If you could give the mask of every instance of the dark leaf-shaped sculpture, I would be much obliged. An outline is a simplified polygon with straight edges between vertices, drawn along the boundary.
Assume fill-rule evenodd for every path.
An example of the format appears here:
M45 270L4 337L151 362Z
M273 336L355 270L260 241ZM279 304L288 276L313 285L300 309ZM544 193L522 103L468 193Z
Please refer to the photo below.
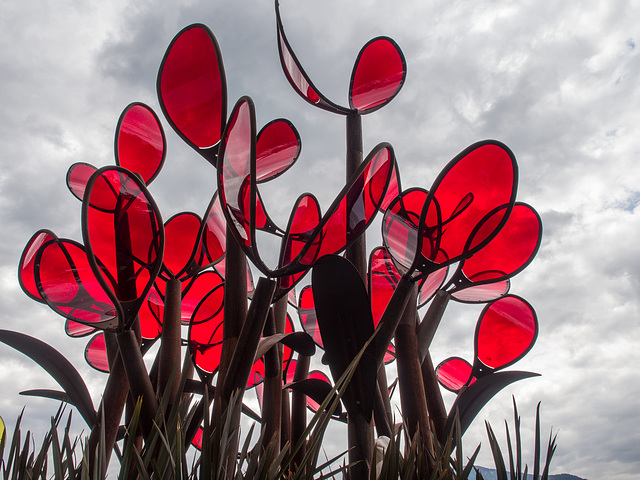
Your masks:
M384 242L403 274L422 277L442 267L470 256L484 247L500 230L507 220L515 202L518 176L516 160L511 151L498 141L487 140L470 146L453 159L442 171L428 192L417 189L411 191L404 200L390 205L383 223L383 236ZM415 219L419 210L419 219ZM421 207L421 196L424 200Z
M373 334L374 329L369 300L366 289L358 272L351 262L337 255L327 255L317 261L312 271L312 286L318 323L325 351L325 356L335 382L339 379ZM349 415L362 417L367 420L371 418L377 378L377 367L374 354L376 342L372 342L361 358L343 397L343 402Z
M279 1L275 0L279 56L283 70L287 79L296 92L308 103L333 113L346 115L353 113L365 114L375 111L390 102L397 94L403 86L406 76L406 63L403 53L395 42L387 37L377 37L371 40L362 48L357 57L353 69L349 89L349 102L350 108L344 107L331 101L318 90L302 67L291 46L285 34L279 8Z
M538 331L537 316L532 306L522 298L514 295L507 295L487 305L483 310L477 322L475 334L475 359L472 366L459 357L452 357L442 362L436 369L439 381L445 388L460 393L451 410L447 422L450 429L457 410L460 417L463 433L480 410L496 393L509 384L515 381L537 375L529 372L496 372L516 362L529 352L536 340Z
M215 166L216 162L217 148L226 121L226 82L221 53L215 37L209 28L201 24L194 24L186 27L174 37L165 54L160 67L157 80L157 91L162 111L172 127L182 139Z
M115 139L115 158L116 164L140 175L147 186L157 177L163 165L166 155L166 141L164 131L156 114L150 107L142 103L136 102L127 106L122 113L117 124Z
M140 179L121 167L103 167L94 173L87 184L83 200L82 215L82 231L89 262L96 277L118 310L120 324L126 328L132 324L138 311L154 282L162 265L164 245L164 228L157 205Z
M284 387L301 392L307 396L307 405L310 410L315 413L319 410L320 406L327 398L331 394L333 387L328 378L322 371L315 370L310 372L306 379L291 382L284 385ZM339 402L333 413L333 417L342 418L342 408Z
M28 356L48 372L58 383L70 399L70 403L76 407L88 426L92 428L96 422L96 413L88 390L81 376L69 361L56 350L47 344L37 339L21 333L4 330L0 330L0 341Z

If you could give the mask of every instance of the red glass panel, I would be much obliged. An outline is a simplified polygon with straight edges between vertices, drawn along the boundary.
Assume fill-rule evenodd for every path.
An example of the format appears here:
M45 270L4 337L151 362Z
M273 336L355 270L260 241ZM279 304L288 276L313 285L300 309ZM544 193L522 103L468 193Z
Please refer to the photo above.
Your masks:
M509 295L493 302L484 309L478 321L475 338L476 357L483 364L492 369L504 368L521 358L530 350L537 336L538 327L536 314L532 307L520 297Z
M307 378L311 379L320 380L325 382L332 388L331 382L327 375L323 372L318 370L314 370L309 373ZM308 408L314 412L317 412L321 406L315 400L308 396L307 397L307 404Z
M219 366L223 337L223 287L216 289L206 296L194 311L192 324L189 330L189 346L194 363L199 369L208 374L213 373Z
M222 59L215 37L206 26L197 24L186 27L174 38L166 53L161 65L158 78L158 94L163 111L175 130L197 149L211 147L219 142L224 125L226 114L226 83Z
M215 264L221 260L225 252L226 246L226 223L220 202L220 198L217 191L210 204L205 217L205 223L202 238L202 242L205 249L205 256L207 264Z
M164 305L163 301L155 286L153 286L150 290L140 308L138 316L139 318L141 330L141 335L143 339L152 340L157 338L161 335L162 328Z
M421 307L431 300L431 299L442 286L447 277L448 267L443 267L430 274L419 282L418 306Z
M75 197L82 201L87 182L91 176L97 169L97 168L92 165L85 163L75 163L68 169L66 179L67 187Z
M398 163L394 162L393 168L388 188L383 201L380 208L384 211L386 211L393 200L400 195L401 190L401 183L397 164Z
M472 366L464 359L457 357L450 357L439 364L436 368L436 373L439 383L448 390L457 393L466 384L470 377L472 372ZM472 379L472 383L476 379Z
M117 315L115 307L96 278L90 266L83 246L70 240L57 239L47 242L37 253L35 267L35 281L41 296L51 308L59 314L76 322L88 324L100 328L112 326L115 322Z
M165 245L163 261L165 269L171 277L179 277L192 266L201 246L200 235L201 219L196 214L189 212L183 212L174 216L165 223Z
M520 271L530 262L537 252L540 242L542 231L542 223L536 211L527 204L516 203L505 224L495 237L480 250L462 264L462 272L469 280L486 282L492 279L502 279L513 276ZM503 216L504 207L490 216ZM496 223L489 218L488 223Z
M198 427L198 429L191 443L196 449L200 450L202 449L203 433L203 429L202 427Z
M309 240L319 223L321 218L321 214L320 207L316 198L311 194L304 194L297 199L292 211L287 230L284 239L280 263L281 268L289 265L301 252ZM312 253L318 250L312 246L307 252L304 258L311 258L311 263L316 260Z
M42 248L44 244L51 240L58 238L54 233L48 230L39 230L30 239L24 249L20 259L18 271L18 277L20 285L24 292L31 298L37 301L44 303L36 284L34 271L35 263L35 259L38 251Z
M451 298L457 301L465 303L483 303L495 300L507 294L510 288L510 282L508 279L492 283L475 285L461 290L454 290L451 294Z
M420 214L428 195L427 191L423 189L408 189L397 197L388 207L383 218L382 231L383 243L398 266L408 269L414 260L418 246L418 227Z
M93 327L89 325L83 324L67 319L65 323L65 333L72 338L76 338L85 336L96 332L97 330Z
M162 264L164 241L164 231L160 214L155 203L142 183L128 172L119 167L106 167L95 173L87 186L87 201L83 203L83 237L87 246L87 256L101 276L104 283L120 302L135 302L124 307L136 309L149 290ZM132 321L136 312L131 311L123 321Z
M319 327L318 326L314 300L311 286L309 285L302 289L299 296L298 313L301 323L305 332L311 336L316 344L324 349Z
M282 119L277 119L266 125L258 134L256 148L256 182L259 183L268 181L282 174L294 164L298 157L300 152L301 144L298 133L293 125L289 121Z
M343 190L325 216L323 221L319 249L310 248L300 261L304 264L309 264L324 255L338 253L362 234L371 222L380 207L391 176L392 167L395 162L391 146L378 145L370 154L363 164L361 172L347 188ZM314 237L313 242L318 240Z
M144 104L136 103L128 106L121 115L116 132L115 147L116 164L140 175L144 181L148 185L153 181L162 167L165 156L165 136L159 120L151 108Z
M401 277L394 265L386 249L382 247L378 247L371 252L369 263L369 295L374 326L376 328L390 300ZM393 344L390 344L384 358L384 362L389 363L395 359L395 349Z
M99 333L90 339L85 349L84 356L85 354L85 359L90 366L97 370L105 373L109 373L109 364L107 354L104 333Z
M299 65L298 61L289 47L280 29L279 30L279 49L281 62L286 76L290 83L301 96L312 104L316 104L320 102L320 97L312 85L308 77Z
M205 271L197 276L195 280L183 294L181 315L183 324L188 324L199 302L209 293L223 284L223 279L217 272L211 271Z
M350 88L350 106L360 111L372 111L375 107L379 108L390 101L398 92L402 86L405 78L406 70L405 60L397 44L388 37L380 37L372 40L363 47L354 66Z
M489 213L505 205L513 206L515 198L517 179L517 167L514 157L507 147L496 142L487 141L472 145L455 158L443 171L432 187L430 194L421 216L421 233L424 237L421 252L424 260L436 264L451 263L478 250L495 235L509 215L510 208L502 210L500 214L491 216L490 221L485 221L480 229L475 229ZM468 238L475 232L471 242ZM426 268L436 269L433 265Z
M246 97L238 102L232 113L222 146L221 159L218 170L218 185L221 202L231 220L228 225L236 231L238 237L245 246L252 246L251 225L251 168L250 164L254 139L254 128L253 109Z

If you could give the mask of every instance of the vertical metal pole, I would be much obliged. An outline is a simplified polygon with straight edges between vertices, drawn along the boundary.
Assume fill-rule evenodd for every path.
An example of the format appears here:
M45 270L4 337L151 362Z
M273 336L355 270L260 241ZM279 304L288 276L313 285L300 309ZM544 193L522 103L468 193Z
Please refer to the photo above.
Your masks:
M352 113L346 116L346 181L349 181L363 162L363 146L362 123L362 117L357 113ZM360 274L366 285L367 264L366 243L365 234L362 234L353 244L346 249L345 257L353 263Z
M159 359L158 369L157 390L159 396L170 395L169 405L171 405L177 397L179 384L181 379L180 362L181 358L181 305L182 295L181 280L174 278L167 282L165 294L165 302L163 316L163 323L161 335L161 343L158 355ZM168 385L172 374L174 375L172 384ZM171 410L169 406L167 413Z

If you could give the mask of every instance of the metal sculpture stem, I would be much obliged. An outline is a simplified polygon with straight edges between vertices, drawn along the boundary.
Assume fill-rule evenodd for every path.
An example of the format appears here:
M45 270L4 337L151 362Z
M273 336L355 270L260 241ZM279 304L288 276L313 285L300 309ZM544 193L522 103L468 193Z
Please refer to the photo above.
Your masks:
M168 281L166 286L160 349L158 355L159 361L158 368L157 391L160 396L169 395L169 404L170 406L177 397L181 377L180 364L181 356L181 307L182 295L181 280L174 278ZM173 383L169 384L173 374ZM171 411L170 407L166 410Z

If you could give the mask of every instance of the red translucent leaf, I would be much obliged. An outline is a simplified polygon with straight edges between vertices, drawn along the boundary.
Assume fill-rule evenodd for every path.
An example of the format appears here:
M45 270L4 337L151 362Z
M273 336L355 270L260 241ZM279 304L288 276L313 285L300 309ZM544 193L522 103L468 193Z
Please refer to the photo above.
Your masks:
M193 321L190 327L188 336L189 346L194 363L199 369L207 374L213 373L219 366L223 337L223 318L224 316L223 305L224 290L222 286L207 294L195 310L193 314Z
M200 230L202 221L196 214L189 212L183 212L174 216L166 222L164 227L165 233L165 247L163 261L165 269L170 277L176 278L180 277L192 267L200 251L201 244L200 239Z
M37 252L35 270L35 281L41 296L51 308L59 314L78 323L88 324L97 328L104 328L113 326L117 318L116 308L96 278L89 264L84 247L76 242L62 239L56 239L48 242Z
M106 167L97 171L89 181L83 204L83 236L87 250L87 255L102 283L126 309L127 317L123 322L131 322L142 301L151 287L162 264L164 244L164 229L158 208L146 188L139 179L120 167Z
M84 353L85 359L90 366L97 370L105 373L109 373L109 364L106 347L104 333L99 333L90 339L85 348L85 352Z
M134 103L125 108L119 120L116 131L115 144L115 150L116 164L140 175L147 186L155 179L163 165L166 153L166 142L164 132L157 116L149 106L139 103Z
M528 205L521 203L516 203L513 208L505 224L495 237L480 250L462 263L461 272L472 282L485 282L511 277L523 269L534 257L539 247L542 233L542 223L536 211ZM490 223L496 223L490 218L496 215L501 216L506 206L494 213L486 220Z
M427 190L414 188L403 192L391 202L386 211L383 219L382 228L383 243L398 266L408 270L414 261L418 246L418 228L420 215L428 195Z
M165 115L177 133L193 146L200 149L211 147L219 142L224 125L226 114L226 83L221 54L215 37L205 25L195 24L187 27L177 34L165 53L160 69L157 83L159 100Z
M326 382L332 389L332 384L328 376L324 372L317 370L313 370L308 374L307 379L313 379L322 381ZM307 405L312 412L317 412L320 408L320 404L313 399L309 396L307 396Z
M255 122L252 104L248 98L239 100L233 111L226 130L219 161L218 176L218 187L221 203L228 217L228 224L235 232L242 245L252 247L252 238L251 225L256 223L251 221L252 208L251 204L255 204L255 196L252 202L251 193L251 159L254 154L255 142Z
M97 168L92 165L85 163L75 163L67 170L66 180L67 186L73 195L81 201L83 200L84 192L89 179L97 169Z
M291 122L283 119L277 119L267 124L258 134L256 148L256 183L266 182L282 174L294 164L300 153L301 145L299 134Z
M38 251L49 241L58 238L55 234L48 230L38 230L27 243L20 259L18 270L18 277L19 283L23 291L31 298L37 301L44 303L35 281L35 261Z
M202 241L205 251L205 260L206 264L215 264L221 260L225 253L226 245L226 223L220 202L220 198L217 191L210 204L204 219L204 227L202 235Z
M510 288L510 283L509 279L486 284L473 285L470 287L459 290L454 290L451 294L451 298L457 301L465 303L483 303L495 300L507 294Z
M211 271L206 271L199 274L183 295L182 300L182 306L181 315L183 324L188 324L191 319L192 315L200 301L213 290L223 284L223 279L217 272Z
M321 219L321 213L319 204L316 198L311 194L303 194L297 200L292 211L286 233L284 239L280 262L280 266L284 267L290 264L301 252L312 237ZM310 246L305 257L311 260L311 264L315 259L313 252L317 252L317 248Z
M302 289L299 296L298 313L301 323L305 332L311 336L316 344L323 349L323 345L321 336L317 321L312 289L310 284Z
M436 368L436 373L439 383L448 390L456 393L464 386L465 386L471 375L472 371L472 366L464 359L457 357L450 357L439 364ZM471 382L475 381L474 377Z
M369 294L374 325L377 326L394 292L400 277L387 251L382 247L378 247L371 252L369 262ZM384 363L391 363L395 358L395 348L393 344L390 344L384 358Z
M162 328L164 305L162 298L154 285L150 290L141 306L138 314L141 330L141 335L143 339L152 340L157 338L161 335Z
M354 67L351 80L349 100L351 107L363 113L367 113L381 107L388 102L398 93L404 82L406 74L406 66L404 57L398 45L391 39L387 37L379 37L373 39L365 45L359 54Z
M437 270L421 280L419 284L418 302L418 306L421 307L431 300L431 299L435 294L443 285L446 279L448 272L448 267L444 267Z
M397 163L394 162L393 168L388 188L383 201L381 205L382 210L386 211L391 203L400 193L402 191L400 177L398 169Z
M77 338L85 336L96 332L97 329L89 325L83 324L67 319L64 326L65 333L69 336L73 338Z
M308 243L308 248L300 260L301 264L310 265L323 255L335 254L343 250L363 233L369 225L380 208L388 185L395 160L392 148L386 144L379 144L369 155L352 181L338 196L322 220L319 238L317 232Z
M517 167L514 156L507 147L497 142L487 141L470 146L447 165L432 187L421 216L420 232L423 236L422 241L420 268L424 274L436 269L438 264L448 264L475 253L496 235L508 217L515 199L517 180ZM487 220L485 216L505 205L509 206Z
M476 328L475 341L476 357L484 365L494 370L502 368L512 364L524 356L532 347L537 336L538 326L537 317L533 308L522 298L512 295L508 295L493 302L484 309L478 321Z

